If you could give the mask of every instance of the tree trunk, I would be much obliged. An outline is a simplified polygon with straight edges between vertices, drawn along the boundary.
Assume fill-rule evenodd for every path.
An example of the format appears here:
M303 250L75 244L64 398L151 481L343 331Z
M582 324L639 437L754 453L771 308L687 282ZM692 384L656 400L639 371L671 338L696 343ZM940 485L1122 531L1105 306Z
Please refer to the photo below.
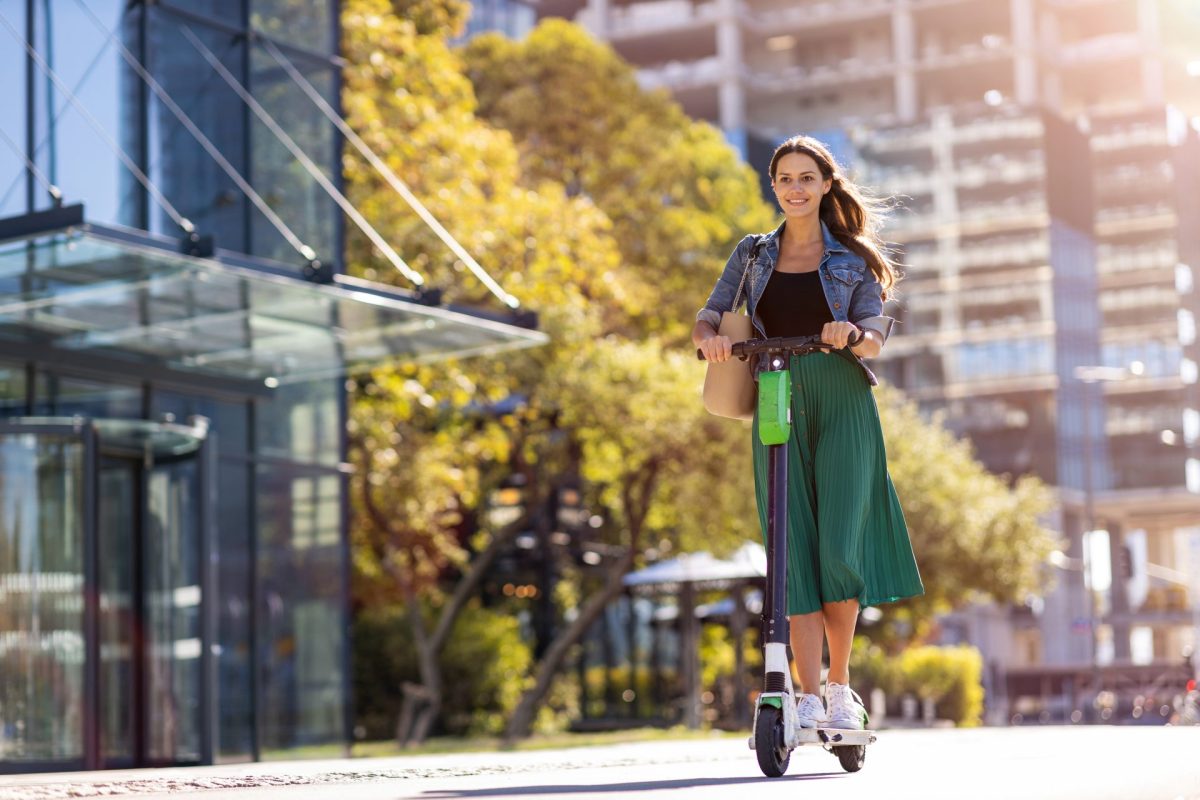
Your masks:
M424 712L424 708L429 704L430 695L426 687L421 684L405 681L402 686L403 698L396 729L396 739L399 747L405 748L418 744L423 740L416 737L415 733Z
M506 745L528 735L534 718L561 667L570 648L577 643L609 604L620 594L623 586L622 580L633 561L633 551L631 550L610 567L603 589L590 597L580 610L574 621L553 639L537 669L534 685L524 693L509 719L504 736Z
M402 685L403 696L395 730L395 736L397 744L401 749L405 747L409 737L416 711L417 700L410 693L408 689L411 684L406 683Z
M534 685L524 693L509 719L504 736L505 743L511 745L517 739L529 735L535 714L543 702L571 647L579 641L604 610L622 591L624 575L629 571L639 550L642 529L648 512L660 469L659 460L651 458L621 488L622 505L629 535L628 547L624 555L609 568L603 589L588 599L573 622L559 633L549 645L537 668Z
M409 740L409 747L417 746L427 739L433 726L441 711L441 699L440 693L431 697L422 711L417 718Z
M454 623L499 552L517 529L518 525L511 525L494 536L487 546L471 564L442 609L433 633L428 633L417 609L415 597L409 600L410 609L409 616L418 655L422 683L419 701L409 702L410 695L406 685L405 702L401 710L401 720L398 724L398 742L402 748L415 746L425 742L440 713L443 699L442 693L440 655ZM409 714L405 720L406 708Z
M389 533L379 557L402 590L418 659L420 684L405 682L402 688L403 698L396 728L396 739L401 748L418 745L427 738L441 710L443 699L441 677L440 655L457 618L465 607L503 547L527 521L523 518L496 532L486 547L470 564L442 609L431 633L424 623L411 577L395 564L392 554L406 549L412 554L412 538L396 528L377 505L371 492L369 482L363 478L361 494L364 507L372 521L380 530ZM370 474L368 464L364 474Z

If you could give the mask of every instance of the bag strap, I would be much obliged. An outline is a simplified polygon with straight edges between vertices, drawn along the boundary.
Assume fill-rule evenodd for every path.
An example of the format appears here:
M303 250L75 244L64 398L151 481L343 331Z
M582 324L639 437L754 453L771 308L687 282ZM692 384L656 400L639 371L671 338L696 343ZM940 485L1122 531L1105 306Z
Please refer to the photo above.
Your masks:
M748 273L755 264L761 247L765 237L756 236L755 242L748 257L743 269L743 273L734 300L731 310L735 312L740 308L743 297L743 291Z

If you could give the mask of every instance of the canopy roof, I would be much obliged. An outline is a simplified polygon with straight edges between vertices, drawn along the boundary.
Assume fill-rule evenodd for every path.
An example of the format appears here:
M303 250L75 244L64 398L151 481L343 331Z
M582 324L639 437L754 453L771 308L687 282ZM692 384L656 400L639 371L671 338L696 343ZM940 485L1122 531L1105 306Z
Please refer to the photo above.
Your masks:
M268 387L349 373L389 360L428 361L490 353L544 344L548 339L543 333L515 324L515 317L430 305L415 295L392 287L337 275L331 285L301 280L297 267L218 250L209 258L182 254L176 242L142 232L83 223L82 206L0 220L0 340L97 354L215 378L266 383Z
M643 587L668 588L684 583L710 585L715 588L735 581L766 577L766 554L762 545L755 543L746 543L727 560L718 559L706 552L684 554L673 559L659 562L624 576L624 585L630 587Z

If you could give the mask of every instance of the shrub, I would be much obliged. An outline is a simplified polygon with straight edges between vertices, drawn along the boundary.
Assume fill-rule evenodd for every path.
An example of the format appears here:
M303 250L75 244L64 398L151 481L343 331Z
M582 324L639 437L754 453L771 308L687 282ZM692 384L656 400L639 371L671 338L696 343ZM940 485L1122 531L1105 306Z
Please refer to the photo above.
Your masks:
M440 657L443 687L442 713L434 732L453 735L499 734L506 719L518 700L533 658L528 645L520 637L516 618L477 607L469 607L461 613ZM392 738L402 699L402 682L419 680L416 654L404 608L390 606L361 611L353 625L354 673L356 720L367 739Z
M966 727L980 725L983 708L984 692L982 684L982 657L977 649L968 645L953 646L926 646L911 648L903 652L898 659L904 690L924 698L934 699L938 718L953 720L956 725Z
M864 697L873 688L881 688L888 697L889 714L898 713L900 696L907 694L935 701L937 718L950 720L962 728L980 724L983 709L984 693L982 682L982 657L977 649L968 645L952 646L923 646L908 648L895 657L889 657L879 646L860 638L856 641L851 662L851 671L856 686Z

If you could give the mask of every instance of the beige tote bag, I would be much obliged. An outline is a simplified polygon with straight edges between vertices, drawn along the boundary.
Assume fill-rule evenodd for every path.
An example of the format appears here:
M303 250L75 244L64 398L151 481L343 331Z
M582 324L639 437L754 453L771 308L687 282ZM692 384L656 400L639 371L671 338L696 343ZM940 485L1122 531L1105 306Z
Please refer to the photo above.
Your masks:
M708 362L703 389L704 408L711 414L734 419L749 420L753 418L756 401L756 388L751 371L751 361L735 357L725 362ZM757 259L759 244L756 243L744 268L742 278L736 293L732 311L723 312L717 335L729 337L732 342L737 343L751 338L753 334L752 319L746 314L738 311L747 275Z

